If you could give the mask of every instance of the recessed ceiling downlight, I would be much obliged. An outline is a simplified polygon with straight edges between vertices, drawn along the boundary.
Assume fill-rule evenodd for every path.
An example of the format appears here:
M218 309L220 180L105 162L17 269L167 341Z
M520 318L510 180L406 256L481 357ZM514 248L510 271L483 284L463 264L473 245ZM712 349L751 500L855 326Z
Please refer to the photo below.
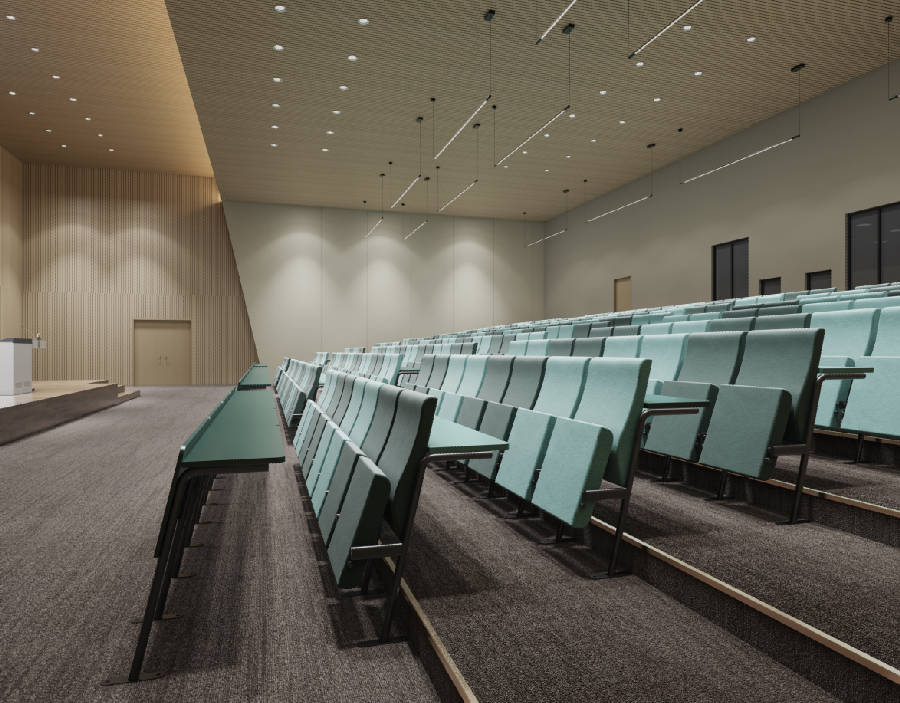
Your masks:
M273 49L277 52L281 52L284 50L284 46L279 44L274 44Z
M357 21L359 25L364 26L368 26L370 22L370 20L366 18L359 18Z
M287 8L283 5L274 5L274 10L279 13L283 14L286 12Z
M354 62L358 60L358 57L355 55L348 55L347 59L352 62Z

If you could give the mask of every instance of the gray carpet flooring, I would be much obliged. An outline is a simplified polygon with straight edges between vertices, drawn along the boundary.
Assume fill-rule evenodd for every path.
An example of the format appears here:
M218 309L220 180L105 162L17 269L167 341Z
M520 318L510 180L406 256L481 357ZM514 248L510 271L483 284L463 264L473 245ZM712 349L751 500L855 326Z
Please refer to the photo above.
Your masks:
M660 484L639 475L635 481L627 532L800 619L892 665L900 665L900 587L900 549L814 523L786 526L775 522L784 518L736 501L706 502L707 495L679 483ZM615 518L610 506L601 506L596 513L607 520Z
M823 690L634 576L599 581L587 578L587 572L600 570L599 560L580 546L543 547L535 539L528 522L501 519L498 507L448 483L449 476L428 471L418 514L407 581L479 699L490 703L531 701L640 703L647 702L823 702L835 700Z
M417 703L438 700L428 677L405 643L360 648L356 642L374 637L381 615L381 600L336 599L331 577L320 567L289 460L264 475L233 476L218 482L224 489L212 494L204 517L214 523L198 526L195 539L207 547L189 551L182 568L196 577L175 582L166 607L181 617L153 628L145 669L169 672L163 680L106 688L97 685L110 674L127 672L138 627L127 620L142 613L154 565L153 548L179 445L225 393L225 388L144 389L142 397L0 449L0 691L0 701L406 701Z
M895 509L900 509L900 468L896 467L869 463L853 464L845 459L837 459L821 455L812 455L809 462L805 484L810 488L821 490ZM794 483L797 475L798 457L786 456L779 458L775 478Z

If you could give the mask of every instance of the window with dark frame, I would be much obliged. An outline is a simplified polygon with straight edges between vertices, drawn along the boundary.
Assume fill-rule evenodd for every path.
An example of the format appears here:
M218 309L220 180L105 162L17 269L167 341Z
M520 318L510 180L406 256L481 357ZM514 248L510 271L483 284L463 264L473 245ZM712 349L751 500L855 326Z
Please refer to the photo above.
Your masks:
M768 278L760 279L759 288L760 295L769 295L781 293L781 277L772 277Z
M806 290L818 290L832 287L832 273L831 269L811 272L806 272Z
M720 300L734 298L745 297L749 295L749 238L744 238L712 246L712 295L714 300Z
M846 250L847 256L847 288L850 289L860 285L892 282L900 280L900 202L847 214Z

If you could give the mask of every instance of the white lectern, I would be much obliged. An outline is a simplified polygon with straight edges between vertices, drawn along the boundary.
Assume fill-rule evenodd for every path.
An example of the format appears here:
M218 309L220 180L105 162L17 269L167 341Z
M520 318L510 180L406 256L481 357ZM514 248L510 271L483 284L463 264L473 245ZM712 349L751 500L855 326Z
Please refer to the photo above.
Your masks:
M18 395L32 392L32 351L34 347L33 339L15 338L7 338L0 341L0 396Z

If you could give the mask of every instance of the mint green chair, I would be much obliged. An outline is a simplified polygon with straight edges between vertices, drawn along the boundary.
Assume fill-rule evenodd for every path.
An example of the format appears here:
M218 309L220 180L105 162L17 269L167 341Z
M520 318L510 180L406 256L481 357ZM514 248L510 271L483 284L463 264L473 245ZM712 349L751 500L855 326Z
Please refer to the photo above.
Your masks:
M508 349L506 353L516 356L523 355L523 357L526 353L528 344L527 340L517 340L510 343Z
M848 309L816 313L812 314L810 328L823 328L825 332L820 365L824 367L852 367L854 357L868 355L873 347L880 313L880 309L864 309L852 310ZM850 381L826 384L821 390L815 422L817 426L840 428L843 411L850 389Z
M811 312L794 314L766 316L756 318L755 323L754 330L793 329L807 328L810 327Z
M515 414L508 440L509 448L503 455L494 479L497 484L519 497L530 502L538 469L541 465L553 425L556 419L554 415L522 409L518 409Z
M871 352L871 356L883 357L900 356L900 309L894 308L887 308L881 310L879 315L874 343Z
M600 489L612 446L613 436L609 429L597 425L558 417L554 423L535 483L530 501L537 507L553 516L569 527L583 530L589 523L596 499L585 499L585 492Z
M550 340L544 339L531 339L527 342L526 355L531 356L548 356L548 351Z
M459 354L450 355L446 373L439 387L444 391L454 393L456 392L462 379L465 367L467 356Z
M491 357L484 355L469 355L467 359L461 381L456 392L464 396L477 396L485 377L486 370L488 361Z
M546 362L544 375L537 398L533 407L535 411L542 412L562 417L571 417L580 400L584 384L585 374L589 359L584 357L549 357Z
M695 320L691 321L674 322L670 334L691 333L696 333L708 331L710 320Z
M617 337L615 336L607 339L603 351L603 357L630 358L634 358L639 357L642 339L642 335L629 335Z
M672 322L658 322L660 323L644 324L640 326L640 335L666 335L670 333L672 328Z

